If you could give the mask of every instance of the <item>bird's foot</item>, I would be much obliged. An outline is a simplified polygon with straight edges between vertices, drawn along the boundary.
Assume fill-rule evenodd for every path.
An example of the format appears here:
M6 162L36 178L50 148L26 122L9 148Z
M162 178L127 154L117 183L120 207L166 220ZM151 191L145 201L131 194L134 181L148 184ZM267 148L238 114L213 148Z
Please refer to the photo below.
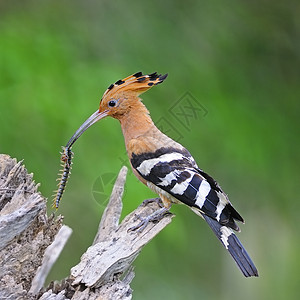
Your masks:
M161 199L162 198L157 197L155 198L147 199L142 202L139 206L139 207L143 207L149 204L154 202L158 204L158 207L159 205L162 209L164 207L163 203Z
M150 222L159 222L162 218L163 220L164 215L169 212L169 208L163 207L161 208L150 215L146 217L142 217L138 215L135 216L140 220L140 223L128 229L128 231L135 231L140 232L139 233L143 231L149 223ZM151 200L150 198L149 200Z

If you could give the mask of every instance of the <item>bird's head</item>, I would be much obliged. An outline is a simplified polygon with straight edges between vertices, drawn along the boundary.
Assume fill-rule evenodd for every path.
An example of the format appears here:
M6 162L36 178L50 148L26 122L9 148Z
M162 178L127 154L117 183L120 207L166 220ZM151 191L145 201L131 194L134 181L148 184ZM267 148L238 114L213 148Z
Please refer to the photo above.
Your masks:
M67 147L71 147L73 144L82 134L85 131L91 126L98 121L108 116L110 116L119 120L131 110L140 101L138 96L152 87L161 83L165 80L168 74L162 75L155 73L157 72L147 75L143 75L142 72L138 72L125 78L117 81L109 86L103 95L102 100L101 98L99 109L88 118L80 127L75 133L72 137L67 144Z

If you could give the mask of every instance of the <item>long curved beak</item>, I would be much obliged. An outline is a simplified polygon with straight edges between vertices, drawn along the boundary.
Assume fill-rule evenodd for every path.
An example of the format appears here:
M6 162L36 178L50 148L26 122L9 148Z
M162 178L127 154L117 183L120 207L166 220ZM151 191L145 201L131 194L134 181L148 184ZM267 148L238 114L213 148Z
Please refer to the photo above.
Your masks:
M108 115L108 111L100 112L98 110L90 116L79 128L67 143L66 148L70 148L79 137L91 126L95 123Z

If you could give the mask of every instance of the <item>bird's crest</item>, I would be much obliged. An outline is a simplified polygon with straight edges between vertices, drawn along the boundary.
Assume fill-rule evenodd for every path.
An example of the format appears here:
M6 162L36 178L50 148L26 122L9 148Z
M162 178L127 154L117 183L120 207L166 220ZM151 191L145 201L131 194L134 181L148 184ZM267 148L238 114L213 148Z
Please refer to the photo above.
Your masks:
M125 78L121 80L116 81L115 83L110 85L105 92L103 96L103 98L108 96L111 97L120 92L132 92L137 94L135 95L138 95L146 91L152 87L152 86L157 85L161 83L167 78L168 74L160 75L162 74L157 74L157 72L147 75L143 75L142 72L138 72Z

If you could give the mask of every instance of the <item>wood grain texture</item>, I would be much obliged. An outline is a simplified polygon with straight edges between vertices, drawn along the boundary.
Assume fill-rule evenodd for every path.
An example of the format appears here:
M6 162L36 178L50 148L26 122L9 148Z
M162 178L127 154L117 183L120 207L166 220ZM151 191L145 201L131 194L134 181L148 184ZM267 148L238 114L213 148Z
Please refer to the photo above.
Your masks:
M127 171L126 167L122 167L115 184L109 202L103 214L93 243L82 256L80 263L72 268L70 276L59 282L51 282L48 287L43 287L46 278L51 268L58 257L70 235L72 230L62 223L62 217L46 216L46 199L37 191L38 185L34 183L32 174L28 174L22 162L18 162L7 155L0 155L0 294L0 299L41 299L66 300L97 299L128 300L132 299L132 290L129 286L135 275L132 264L145 245L170 223L173 215L169 214L157 223L149 223L142 233L128 230L139 222L141 217L145 217L152 213L160 207L156 202L145 202L120 222L120 218L122 210L122 198Z
M7 155L0 155L0 299L30 299L28 292L31 286L32 281L38 268L41 264L47 247L51 244L62 225L62 218L47 217L46 212L46 200L41 194L37 192L38 185L32 180L32 174L28 174L22 162L18 162Z

